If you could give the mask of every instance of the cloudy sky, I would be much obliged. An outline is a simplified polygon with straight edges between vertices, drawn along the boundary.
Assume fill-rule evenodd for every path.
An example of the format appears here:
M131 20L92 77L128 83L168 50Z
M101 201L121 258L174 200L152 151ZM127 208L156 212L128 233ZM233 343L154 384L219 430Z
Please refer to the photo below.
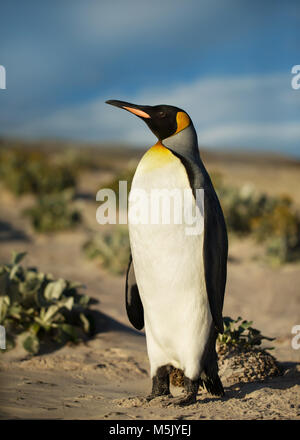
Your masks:
M300 91L291 87L292 67L300 63L300 4L297 0L73 0L2 0L0 6L0 64L6 68L7 90L0 90L0 136L14 136L32 138L61 138L90 141L115 141L144 146L156 141L142 121L127 113L104 104L105 99L119 99L141 104L173 104L186 110L193 119L201 145L211 148L238 148L275 151L300 157Z

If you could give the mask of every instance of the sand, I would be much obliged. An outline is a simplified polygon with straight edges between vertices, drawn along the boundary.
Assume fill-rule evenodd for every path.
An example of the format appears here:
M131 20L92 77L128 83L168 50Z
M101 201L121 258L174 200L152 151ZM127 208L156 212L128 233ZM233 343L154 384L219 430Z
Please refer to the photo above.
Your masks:
M291 330L294 325L300 324L300 264L291 264L274 268L255 258L259 252L256 245L249 240L231 240L224 314L234 318L241 316L245 319L254 321L253 325L265 335L275 338L273 355L278 359L284 374L262 382L246 383L226 379L226 370L221 374L226 393L224 398L213 397L203 390L199 390L196 404L183 408L173 406L171 398L158 398L148 403L145 399L151 388L144 333L133 330L127 319L124 302L124 277L111 276L94 262L86 260L80 248L86 237L86 227L82 226L75 231L47 236L36 236L20 214L23 207L30 203L30 198L15 200L2 191L0 195L2 231L0 237L0 263L7 262L12 250L28 250L28 256L23 264L36 266L45 272L51 272L55 276L83 282L86 286L86 293L99 301L92 306L97 326L95 338L77 345L68 345L58 350L54 347L45 347L40 355L30 358L21 346L0 356L0 418L5 419L155 419L181 419L300 419L300 350L294 350L291 345L292 335ZM95 222L96 203L91 198L81 197L77 202L83 206L87 224L96 230L98 226ZM96 194L97 175L82 181L82 193ZM171 389L174 394L180 393L180 388Z

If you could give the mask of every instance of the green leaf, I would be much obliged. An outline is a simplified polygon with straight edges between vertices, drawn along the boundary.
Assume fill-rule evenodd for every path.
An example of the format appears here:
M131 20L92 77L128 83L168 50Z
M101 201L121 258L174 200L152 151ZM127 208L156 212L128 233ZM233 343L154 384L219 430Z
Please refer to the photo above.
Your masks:
M59 306L57 305L51 305L47 310L44 315L43 317L43 321L46 323L50 323L50 322L59 309Z
M83 288L85 286L81 283L76 281L72 282L69 282L68 290L69 288L70 290L73 289Z
M38 317L34 317L35 322L47 332L51 329L51 325L50 324L46 322L42 319Z
M57 304L60 308L64 307L68 309L70 311L72 310L74 303L74 297L68 297L58 302Z
M81 320L83 325L83 329L85 333L89 333L90 329L90 323L87 317L82 313L80 313L80 320Z
M86 307L90 301L90 297L87 295L82 295L79 300L79 304L84 307Z
M18 280L19 279L15 276L17 275L20 268L21 267L17 264L15 264L12 269L9 275L9 279L12 280L16 279L17 282Z
M31 333L32 332L35 335L37 335L40 329L40 325L36 322L32 323L29 329Z
M4 321L7 315L8 309L10 304L10 300L8 296L0 296L0 323L1 325Z
M76 327L70 324L62 324L61 329L67 334L71 340L75 342L78 338L76 330Z
M27 252L19 252L13 251L12 254L12 260L11 260L13 265L15 265L21 262L21 261L27 254Z
M249 322L244 320L240 325L240 327L242 327L244 329L248 329L253 323L253 321L249 321Z
M30 334L25 338L23 342L23 346L25 350L32 354L34 354L38 353L40 346L39 340L36 335Z
M67 286L67 282L63 279L60 278L59 280L51 282L46 286L44 293L44 297L49 300L58 300L61 296L63 292L66 288Z
M9 315L14 318L20 320L22 315L22 306L20 304L14 303L9 309Z
M41 308L39 317L35 317L34 320L47 331L49 331L51 327L55 327L54 326L53 322L55 314L58 312L60 306L56 305L51 305L47 310L43 307Z

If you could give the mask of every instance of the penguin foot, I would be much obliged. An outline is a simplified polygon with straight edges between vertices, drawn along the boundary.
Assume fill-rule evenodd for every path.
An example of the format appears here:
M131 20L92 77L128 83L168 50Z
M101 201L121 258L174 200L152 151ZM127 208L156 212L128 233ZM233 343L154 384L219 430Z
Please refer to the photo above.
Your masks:
M171 398L173 397L171 393L169 392L165 392L167 393L162 393L158 394L152 393L146 396L146 399L148 402L158 397L162 397Z
M188 377L184 376L184 394L180 396L173 399L171 403L172 404L178 406L185 406L190 405L196 403L196 397L198 392L199 384L199 379L193 380L189 379Z
M193 393L188 393L183 396L177 397L172 400L169 405L182 406L187 406L196 403L196 395Z
M146 400L149 401L157 397L162 396L171 396L169 385L169 366L166 365L158 368L155 375L152 378L152 390L150 394L146 397Z

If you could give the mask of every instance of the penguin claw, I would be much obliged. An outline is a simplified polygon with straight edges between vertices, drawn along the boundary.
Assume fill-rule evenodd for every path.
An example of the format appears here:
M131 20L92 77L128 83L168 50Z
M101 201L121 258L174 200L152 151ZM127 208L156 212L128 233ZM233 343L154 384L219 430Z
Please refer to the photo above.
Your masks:
M187 394L187 395L179 397L174 398L169 404L169 405L182 406L187 406L196 403L196 396L193 394Z
M147 394L146 399L148 402L154 399L159 397L162 398L171 398L173 397L171 393L165 394L152 394L152 393L148 395Z

